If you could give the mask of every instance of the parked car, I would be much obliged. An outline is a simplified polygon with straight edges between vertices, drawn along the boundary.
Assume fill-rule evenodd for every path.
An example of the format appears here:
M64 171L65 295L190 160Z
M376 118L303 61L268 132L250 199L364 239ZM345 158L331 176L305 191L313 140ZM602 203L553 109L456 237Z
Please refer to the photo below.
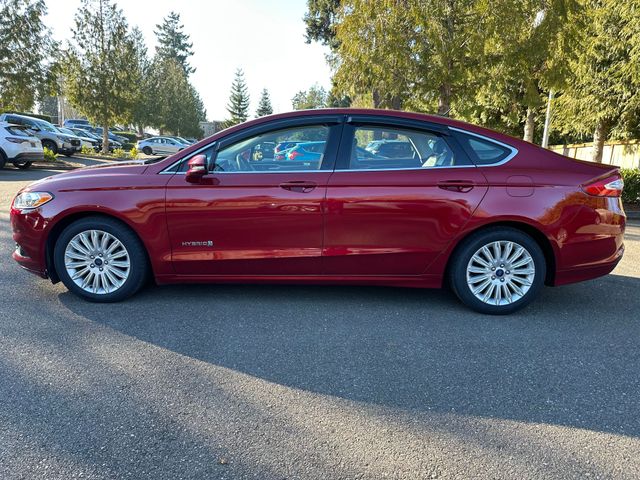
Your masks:
M98 141L94 138L89 137L87 132L80 129L74 129L63 127L57 127L59 131L70 136L73 136L77 138L81 141L81 147L84 146L95 150L98 146Z
M316 141L312 142L303 142L299 143L291 149L287 150L286 159L290 160L305 161L319 161L322 156L325 149L326 141Z
M63 127L70 128L76 128L82 126L90 127L91 125L89 121L85 119L66 119L63 123Z
M67 156L71 156L81 149L81 141L77 137L62 133L53 124L41 119L21 115L4 113L0 115L0 121L3 121L18 125L22 125L34 132L34 135L39 138L44 148L47 148L55 154L60 153Z
M136 143L136 147L137 149L147 155L166 155L178 152L189 146L189 144L182 143L172 137L154 137L142 140Z
M85 129L79 128L70 129L80 137L85 136L94 140L98 143L95 148L98 152L102 150L102 137ZM119 149L123 148L123 144L114 140L109 140L109 151L111 152L115 150L115 149Z
M624 186L618 167L573 160L524 141L444 117L381 110L329 109L317 111L299 111L257 119L218 133L198 145L163 159L71 171L44 179L23 188L13 200L10 214L16 248L12 257L25 268L55 282L62 281L70 291L96 303L124 300L142 287L150 273L158 283L201 282L340 283L435 288L448 284L464 304L484 314L508 314L532 302L545 284L556 287L609 274L622 258L625 217L620 197ZM252 154L259 143L287 139L325 141L321 157L314 161L254 161ZM405 158L365 157L356 151L372 139L392 136L412 144L415 151ZM591 295L607 295L597 284L589 284Z
M117 142L122 145L129 142L127 138L120 135L118 135L109 130L108 133L108 137L110 141ZM102 138L103 136L103 128L101 127L95 127L92 131L96 134Z
M36 161L40 161L44 160L43 148L40 140L24 127L0 121L0 170L9 162L20 169L27 169Z
M172 136L167 138L172 138L181 143L185 145L190 145L194 143L196 143L182 137L176 136Z

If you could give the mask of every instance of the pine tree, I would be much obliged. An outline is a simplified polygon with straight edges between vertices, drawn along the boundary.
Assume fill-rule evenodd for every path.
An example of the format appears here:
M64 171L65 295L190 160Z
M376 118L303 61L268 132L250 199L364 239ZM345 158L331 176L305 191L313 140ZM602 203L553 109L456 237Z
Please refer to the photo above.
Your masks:
M261 96L258 107L256 111L256 118L273 114L273 110L269 93L266 88L262 90Z
M173 58L180 64L187 75L195 72L195 68L191 67L188 62L189 57L193 56L193 43L189 41L191 37L183 31L184 26L180 22L180 15L175 12L171 12L168 16L164 18L163 23L156 26L157 30L155 32L159 44L156 48L156 54L164 59L169 58Z
M57 45L51 38L50 32L44 24L43 18L47 10L44 0L0 0L0 60L0 111L12 109L20 111L28 111L32 109L37 98L47 96L55 86L55 76L52 72L53 63L51 60L56 53Z
M638 88L640 87L639 68L636 63L640 58L637 54L640 44L637 6L633 9L630 3L616 0L599 0L590 2L586 12L587 17L580 42L581 47L568 66L572 76L559 96L556 104L557 116L565 131L581 134L593 134L594 146L592 160L598 162L602 161L604 143L613 131L617 131L619 137L623 137L640 124L640 106L638 100Z
M73 31L73 42L70 46L65 72L65 89L70 102L91 121L103 127L103 152L108 152L109 143L108 134L109 126L115 123L130 121L135 100L135 85L138 79L132 69L125 67L136 62L136 51L122 11L110 0L82 0L82 5L75 17L75 27Z
M142 134L145 126L151 125L153 116L157 110L157 103L155 100L155 94L153 86L150 81L150 77L151 63L147 53L147 49L142 32L140 31L138 27L134 27L131 32L131 37L134 51L135 59L133 64L129 66L135 79L134 84L134 103L132 109L131 119L133 123L137 128L139 134Z
M242 69L237 69L235 75L227 108L230 118L225 122L225 126L228 127L244 122L248 119L249 113L250 98Z
M156 55L151 68L150 81L154 91L153 99L157 108L152 121L152 126L156 127L162 132L170 132L176 135L198 137L202 133L199 125L200 121L206 119L201 99L193 86L189 83L187 75L178 61L172 58L166 58Z

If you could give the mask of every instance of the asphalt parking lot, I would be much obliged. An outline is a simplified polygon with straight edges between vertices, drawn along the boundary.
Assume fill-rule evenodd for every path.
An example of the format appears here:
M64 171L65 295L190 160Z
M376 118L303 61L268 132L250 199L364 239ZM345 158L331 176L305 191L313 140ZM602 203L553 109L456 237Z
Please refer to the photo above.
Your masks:
M640 224L628 226L626 256L613 274L597 280L559 288L546 288L536 303L512 317L485 317L464 309L449 292L383 288L298 286L229 286L211 285L148 287L134 298L121 304L97 305L79 300L64 289L20 270L10 257L13 247L7 213L12 196L23 184L56 172L0 170L0 479L165 479L538 478L640 478Z

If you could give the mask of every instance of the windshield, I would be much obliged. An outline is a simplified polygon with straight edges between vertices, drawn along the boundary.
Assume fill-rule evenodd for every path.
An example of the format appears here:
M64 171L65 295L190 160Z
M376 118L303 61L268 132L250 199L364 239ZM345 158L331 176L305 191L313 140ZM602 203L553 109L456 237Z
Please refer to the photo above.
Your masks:
M65 134L75 136L75 133L69 129L67 128L61 127L57 127L58 131L59 131Z
M36 122L36 125L42 130L54 133L58 133L58 131L55 126L47 122L43 121L39 122Z

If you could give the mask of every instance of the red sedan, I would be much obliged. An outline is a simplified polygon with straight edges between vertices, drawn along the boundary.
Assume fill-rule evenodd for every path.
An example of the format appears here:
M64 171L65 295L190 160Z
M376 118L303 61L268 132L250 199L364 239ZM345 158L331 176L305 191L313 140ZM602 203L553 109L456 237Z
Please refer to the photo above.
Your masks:
M563 285L608 274L623 256L625 217L620 200L623 182L616 167L572 160L522 141L480 127L440 117L393 111L336 109L294 112L262 118L225 130L166 159L76 170L35 182L18 193L12 205L11 220L16 249L12 257L24 268L57 282L90 301L119 301L137 292L151 274L157 283L218 282L342 283L430 288L448 285L467 306L484 313L501 314L512 312L529 303L545 285ZM320 146L311 154L284 161L253 153L262 146L287 142L310 142Z

